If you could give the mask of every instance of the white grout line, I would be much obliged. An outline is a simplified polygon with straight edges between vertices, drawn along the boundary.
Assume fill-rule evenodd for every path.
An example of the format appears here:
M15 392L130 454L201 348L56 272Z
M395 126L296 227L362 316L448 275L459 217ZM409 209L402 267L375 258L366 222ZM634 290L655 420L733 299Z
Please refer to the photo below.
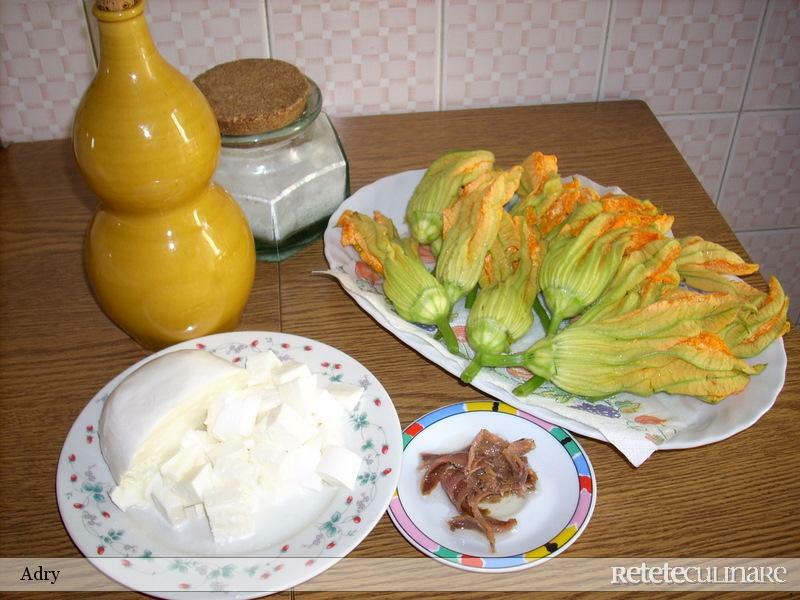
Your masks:
M439 0L439 22L440 28L439 35L437 39L438 67L437 77L438 81L436 88L437 98L435 99L437 108L440 112L444 107L444 76L445 54L446 4L446 0Z
M680 117L703 116L717 116L727 114L738 114L738 112L746 113L769 112L790 111L800 109L800 103L796 106L793 106L757 108L751 109L733 110L729 109L709 110L695 112L691 111L681 112L658 112L654 114L659 117Z
M595 96L595 101L599 101L602 90L602 86L604 82L604 77L609 51L609 41L612 24L611 17L613 12L614 0L610 0L606 17L605 32L605 37L601 57L601 61Z
M269 0L265 0L265 18L267 33L267 48L268 58L274 58L274 44L272 28L270 25L270 19Z
M711 112L707 111L699 112L675 113L656 113L656 117L660 120L684 119L689 118L717 118L729 116L735 116L739 113L735 110L730 110L726 111L717 111Z
M82 0L78 0L81 6L81 11L84 16L86 29L94 63L95 69L96 70L99 64L99 58L97 50L95 47L95 42L93 34L92 36L91 19L93 17L88 9L88 5Z
M714 199L715 206L719 206L723 189L735 143L743 110L747 92L755 65L755 59L762 37L769 10L772 0L768 0L765 4L754 45L754 48L750 58L750 63L745 82L742 97L731 137L731 140L723 167L719 185Z

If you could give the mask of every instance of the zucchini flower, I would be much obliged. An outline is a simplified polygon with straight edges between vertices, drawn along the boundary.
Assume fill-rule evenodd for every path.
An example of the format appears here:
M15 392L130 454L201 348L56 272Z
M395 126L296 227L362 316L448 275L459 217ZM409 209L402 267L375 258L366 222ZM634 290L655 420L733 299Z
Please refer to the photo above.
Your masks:
M715 243L704 240L698 236L691 236L680 240L682 251L676 262L680 274L686 281L687 285L705 291L724 291L736 293L741 293L745 290L740 286L727 284L732 280L718 275L748 275L758 271L759 265L746 262L735 253Z
M413 193L407 207L406 220L410 227L412 236L421 243L428 244L440 238L442 233L442 211L453 204L457 197L460 188L474 179L482 173L491 169L494 162L494 155L486 150L452 152L442 155L431 164Z
M654 241L641 249L632 252L624 257L616 274L601 297L579 316L580 323L585 323L645 306L660 298L666 286L676 286L681 282L674 264L681 251L680 243L676 239L667 238Z
M386 296L393 304L398 314L404 319L411 322L436 325L450 353L458 353L458 342L448 322L452 307L442 286L425 267L416 253L414 242L400 239L392 221L377 211L374 215L374 220L365 215L347 210L339 219L338 226L342 228L342 245L352 245L365 261L384 277L383 289Z
M519 227L510 213L503 211L497 237L487 253L479 280L480 287L485 288L491 285L505 280L513 272L515 260L522 244Z
M551 322L547 334L551 335L557 331L562 320L575 316L599 298L617 272L632 231L627 228L613 228L617 218L616 214L600 212L593 216L573 237L569 219L562 230L548 246L539 275L539 282L551 315ZM579 219L583 220L584 214L572 214Z
M738 299L740 307L735 320L719 332L731 349L734 355L740 358L748 358L758 354L777 338L783 336L790 328L787 318L789 302L778 280L773 277L769 282L769 292L766 294L749 285L729 276L750 274L758 270L758 264L747 263L736 254L717 244L693 236L681 240L682 252L677 262L679 272L689 286L703 291L724 292L732 295Z
M532 207L535 211L537 223L542 234L548 234L565 221L578 206L582 206L599 198L597 192L591 188L582 186L576 177L570 182L562 185L559 178L557 187L549 187L557 180L547 181L542 195L525 197L514 209L514 214L522 214L522 210Z
M735 320L721 331L720 335L730 347L734 356L741 358L749 358L757 355L773 341L788 332L790 327L787 317L789 301L777 278L771 277L769 283L769 293L765 294L756 290L757 294L755 301L751 300L751 310L742 307L738 312Z
M515 167L508 171L500 172L487 177L482 185L478 186L446 211L445 220L452 223L444 237L435 272L437 278L444 287L450 302L454 303L472 289L477 284L483 268L486 255L498 234L503 214L503 207L510 199L518 188L521 171L521 167Z
M483 356L484 366L522 366L571 393L591 397L610 395L625 391L644 396L659 392L690 395L712 404L744 389L751 376L763 370L764 365L752 366L733 355L723 339L711 332L711 328L735 316L737 300L726 294L701 294L684 292L669 299L658 301L646 307L588 323L577 322L557 334L538 341L527 350L519 354Z
M525 158L522 164L522 173L518 192L521 198L532 194L535 195L542 193L545 184L554 178L558 179L558 172L557 157L554 155L547 155L535 150L532 154Z
M533 324L531 309L538 292L538 272L541 258L542 248L536 231L528 227L525 220L517 217L515 220L522 243L517 253L517 263L514 272L508 277L481 290L469 314L466 327L468 341L475 354L470 364L460 376L465 383L470 383L482 366L481 359L484 352L494 354L508 351L511 343L525 334Z

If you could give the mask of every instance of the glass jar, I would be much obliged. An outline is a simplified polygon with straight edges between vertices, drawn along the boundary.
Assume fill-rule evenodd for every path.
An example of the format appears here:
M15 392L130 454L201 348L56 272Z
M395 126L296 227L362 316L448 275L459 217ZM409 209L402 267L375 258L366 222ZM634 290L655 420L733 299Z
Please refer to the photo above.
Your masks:
M309 78L309 92L304 111L294 122L282 128L259 134L235 136L223 135L221 153L214 178L230 192L241 206L249 222L255 239L257 256L260 260L277 261L284 260L321 235L331 214L349 194L348 166L344 150L332 124L322 108L322 95L317 85Z

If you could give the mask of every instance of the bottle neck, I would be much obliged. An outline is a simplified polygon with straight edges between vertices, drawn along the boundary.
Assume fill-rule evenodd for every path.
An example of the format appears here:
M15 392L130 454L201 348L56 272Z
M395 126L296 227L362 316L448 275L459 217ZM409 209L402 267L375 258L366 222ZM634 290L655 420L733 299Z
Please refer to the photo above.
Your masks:
M133 60L142 62L145 66L155 60L162 60L153 41L143 12L144 6L144 0L139 0L133 7L125 11L114 13L108 13L95 7L93 11L98 20L100 36L100 62L99 69L113 68L114 64L129 63Z

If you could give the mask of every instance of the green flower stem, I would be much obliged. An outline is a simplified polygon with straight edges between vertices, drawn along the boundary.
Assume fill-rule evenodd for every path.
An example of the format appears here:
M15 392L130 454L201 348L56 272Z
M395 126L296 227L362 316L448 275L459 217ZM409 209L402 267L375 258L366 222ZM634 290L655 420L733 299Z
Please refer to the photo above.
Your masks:
M525 366L526 360L526 356L523 352L519 354L485 354L481 355L481 364L485 367L502 367Z
M546 332L549 329L551 320L540 300L537 294L533 307L536 315L537 315L541 322Z
M531 394L543 384L545 380L542 376L534 375L533 377L515 388L514 387L513 394L517 396L525 396Z
M475 286L469 293L466 298L465 302L465 306L467 309L471 309L474 303L477 296L478 290L478 286Z
M448 350L451 354L458 355L460 354L458 341L449 323L449 318L445 316L436 321L435 324L437 327Z
M547 331L546 335L549 337L555 334L559 331L559 327L563 319L557 312L553 312L550 322L546 330Z
M460 377L464 383L471 383L475 376L477 376L483 365L482 362L482 357L480 353L476 353L470 363L462 373Z

